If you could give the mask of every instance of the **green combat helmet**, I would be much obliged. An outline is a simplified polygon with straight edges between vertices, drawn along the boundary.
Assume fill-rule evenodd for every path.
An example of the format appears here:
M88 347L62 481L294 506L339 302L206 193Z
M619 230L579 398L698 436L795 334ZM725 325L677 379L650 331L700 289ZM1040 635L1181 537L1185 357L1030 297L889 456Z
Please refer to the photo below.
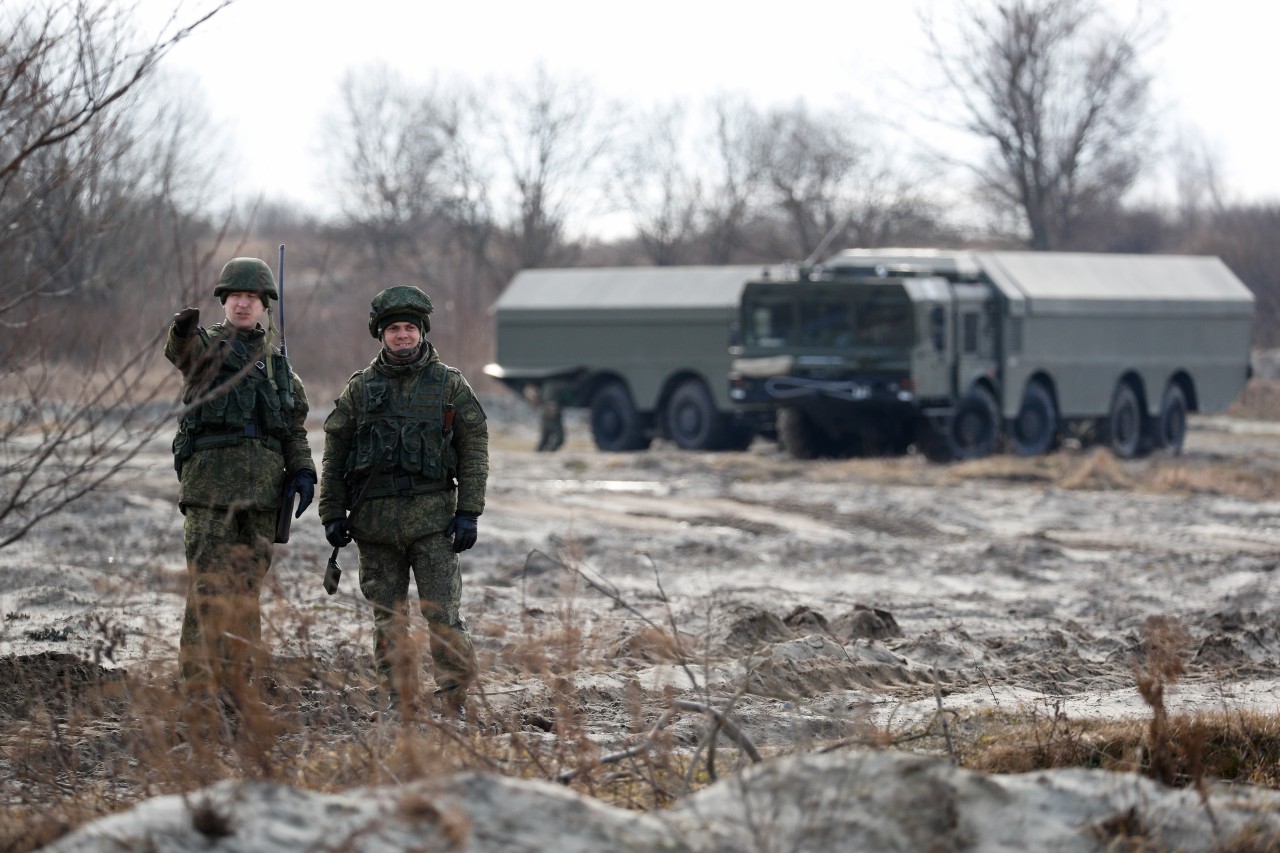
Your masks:
M224 305L229 294L236 292L248 292L257 294L265 306L272 299L278 299L278 289L270 267L263 261L256 258L233 258L223 266L214 294Z
M412 322L418 325L423 336L431 329L429 316L433 309L430 297L419 288L412 286L395 286L379 292L372 300L368 324L370 334L376 339L381 339L382 331L389 325L396 322Z

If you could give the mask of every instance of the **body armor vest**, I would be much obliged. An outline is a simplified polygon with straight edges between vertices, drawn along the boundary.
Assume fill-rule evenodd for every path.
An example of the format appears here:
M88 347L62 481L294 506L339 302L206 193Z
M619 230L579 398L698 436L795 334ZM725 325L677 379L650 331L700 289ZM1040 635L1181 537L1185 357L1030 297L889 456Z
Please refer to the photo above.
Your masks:
M173 445L175 464L180 476L182 463L199 449L230 446L248 440L260 440L278 452L283 452L283 442L289 435L289 417L293 408L289 364L283 355L267 355L253 360L242 342L233 340L227 348L227 353L211 383L196 393L211 398L196 406L183 417ZM200 334L208 339L208 333L201 329Z
M444 363L436 362L419 372L407 395L395 395L389 378L372 368L365 373L362 413L347 462L347 480L353 486L363 481L377 470L377 477L369 486L368 497L431 492L453 488L458 456L452 442L452 406L445 403L445 385L449 369Z

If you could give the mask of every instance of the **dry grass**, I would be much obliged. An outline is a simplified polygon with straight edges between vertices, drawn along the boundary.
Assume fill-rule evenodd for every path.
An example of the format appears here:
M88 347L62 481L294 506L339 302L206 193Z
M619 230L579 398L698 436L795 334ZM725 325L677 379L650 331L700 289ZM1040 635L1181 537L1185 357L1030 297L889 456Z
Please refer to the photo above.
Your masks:
M273 660L271 675L237 698L234 716L213 703L193 703L168 676L144 674L121 679L90 665L43 669L32 659L25 673L5 673L24 689L0 695L0 752L5 755L8 794L0 812L0 850L27 851L48 843L85 821L160 794L195 791L219 779L263 779L326 792L434 778L451 771L478 770L520 778L558 780L577 791L622 807L641 810L662 808L715 779L715 758L678 743L668 723L683 708L680 702L636 695L629 700L633 748L606 755L596 746L585 710L592 703L575 676L608 664L600 639L569 623L567 612L509 628L499 660L488 661L506 682L543 697L513 710L497 711L483 693L472 708L476 727L463 731L422 711L413 725L370 720L369 680L351 674L370 671L368 660L331 654ZM960 766L982 772L1003 773L1069 767L1100 768L1155 776L1179 786L1216 778L1280 788L1280 716L1248 712L1164 716L1160 691L1177 677L1178 632L1172 627L1150 627L1148 664L1134 678L1153 706L1152 719L1117 722L1077 721L1060 713L982 714L952 721L947 740ZM405 800L400 809L442 827L447 836L466 836L465 818L439 811L431 801ZM658 626L647 626L633 641L660 659L685 656L680 643ZM872 735L857 740L859 747L939 750L938 738L889 738ZM219 836L219 814L192 812L210 839Z
M1266 500L1280 492L1280 469L1244 458L1223 459L1206 456L1177 456L1159 455L1137 460L1120 460L1103 447L1080 450L1065 449L1045 456L1024 458L1005 454L947 465L937 465L916 457L824 461L819 465L772 460L766 457L728 458L718 464L727 472L744 480L794 479L800 477L813 481L932 486L954 485L971 480L1039 485L1082 491L1131 491L1149 494L1205 494L1236 497L1248 500Z
M472 694L469 727L460 729L428 707L401 708L396 716L379 711L369 652L344 645L319 649L307 641L312 615L296 611L287 614L297 638L289 655L276 655L253 684L214 696L185 692L167 665L124 674L63 654L0 657L0 771L6 783L0 810L0 851L32 851L93 818L127 808L152 796L195 791L222 779L269 780L320 791L339 791L366 785L394 785L470 770L554 781L621 807L647 810L663 807L711 779L677 744L668 724L681 713L698 720L699 711L678 708L674 696L632 696L629 702L633 748L623 754L602 754L587 710L601 700L582 687L577 676L610 668L611 638L582 627L572 604L578 576L566 573L559 612L527 614L523 624L478 626L482 667L492 683L514 686L522 699L498 704L480 688ZM404 801L399 808L442 827L447 837L465 837L467 828L457 815L441 813L430 802ZM668 659L680 656L679 645L658 625L634 637L637 649ZM209 838L220 835L218 814L193 811ZM425 658L424 637L417 632L419 660Z
M269 672L233 697L234 711L211 701L193 701L164 670L123 675L65 655L0 659L0 724L7 793L0 811L0 850L28 851L50 842L81 823L160 794L190 792L222 779L261 779L322 791L339 791L363 785L397 785L466 769L553 781L623 808L658 809L717 779L715 730L736 738L731 699L716 709L678 697L631 694L625 700L630 747L602 753L589 709L600 702L581 676L608 671L614 655L700 666L673 627L648 622L620 645L604 631L583 627L573 603L591 579L559 557L565 568L558 612L529 611L521 624L476 625L490 682L513 686L528 698L503 705L479 690L471 709L472 727L461 730L421 708L407 723L374 716L368 653L342 645L319 650L305 642L307 614L291 614L303 622L301 652L272 659ZM1223 711L1174 717L1164 711L1163 692L1179 678L1188 640L1176 622L1152 618L1144 631L1145 656L1134 671L1134 682L1153 710L1149 719L1114 722L1070 719L1062 712L983 713L956 719L947 727L945 746L936 731L896 737L872 729L842 744L796 743L795 751L849 746L950 752L965 768L994 774L1079 766L1140 773L1180 786L1220 779L1280 788L1280 715ZM466 820L422 798L400 801L400 811L436 825L449 837L466 837ZM695 750L675 736L671 722L681 714L706 721L704 735ZM211 840L227 828L219 813L195 808L193 818ZM755 747L719 747L740 763Z
M1228 410L1229 416L1257 420L1280 421L1280 381L1254 378L1250 380L1241 394Z
M960 765L987 773L1011 773L1070 767L1095 768L1152 775L1156 768L1157 744L1151 740L1150 720L1072 720L1060 713L995 714L990 712L951 723ZM1249 711L1217 711L1199 714L1170 716L1165 731L1174 784L1190 784L1199 777L1280 788L1280 716Z
M1152 711L1149 718L1121 720L1071 720L1057 707L1053 713L979 714L952 725L953 734L959 731L957 753L960 765L987 773L1015 773L1058 768L1077 767L1140 773L1168 785L1197 787L1206 796L1205 782L1224 781L1280 788L1280 715L1250 711L1218 710L1206 713L1170 715L1164 705L1165 692L1183 676L1183 660L1190 642L1182 625L1166 617L1150 617L1143 631L1144 656L1134 673L1136 689Z

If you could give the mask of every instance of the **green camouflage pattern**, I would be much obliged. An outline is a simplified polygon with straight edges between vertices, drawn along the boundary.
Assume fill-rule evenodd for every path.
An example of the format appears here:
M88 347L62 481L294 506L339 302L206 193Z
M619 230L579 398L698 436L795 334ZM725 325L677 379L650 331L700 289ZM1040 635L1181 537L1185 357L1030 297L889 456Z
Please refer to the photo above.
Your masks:
M467 687L475 677L476 667L473 645L460 614L461 584L460 562L450 539L440 532L412 539L406 536L393 543L378 543L356 539L360 557L360 590L374 608L374 654L381 686L393 695L411 698L417 696L419 668L414 647L408 640L409 626L407 595L411 572L417 587L419 611L427 622L436 689L446 691ZM385 498L382 503L399 503Z
M554 452L564 445L565 437L562 414L562 405L567 394L567 383L549 379L543 385L540 392L539 417L540 435L536 450L540 452Z
M461 373L450 368L445 382L444 399L455 406L452 442L457 455L457 489L422 494L371 499L350 519L353 536L371 541L392 542L400 535L400 525L409 524L417 537L444 531L457 509L482 514L489 468L487 419L477 397ZM392 393L404 400L416 383L418 373L440 360L431 343L424 341L422 358L405 366L389 362L382 351L365 370L352 376L325 423L326 439L320 478L319 516L323 522L342 517L355 495L349 493L346 470L355 436L363 418L364 383L371 370L388 377Z
M243 509L275 510L279 507L285 479L303 469L316 470L304 425L310 405L299 376L291 370L293 409L288 415L288 431L281 443L282 452L277 452L261 440L249 439L234 445L197 450L181 467L179 506L231 507ZM189 404L203 393L216 370L216 354L236 333L252 353L259 356L267 351L266 332L260 327L244 332L229 324L221 323L208 328L208 339L198 333L181 340L171 330L165 348L165 356L183 371L184 380L182 400Z
M189 582L180 640L179 671L187 686L236 689L246 684L262 660L259 598L262 582L270 568L276 521L286 475L315 468L305 430L308 402L300 379L290 370L293 383L293 408L288 414L289 425L277 451L258 439L246 439L237 444L196 450L182 465L178 503L184 515L184 545ZM237 335L254 357L273 351L263 329L239 330L225 322L183 339L176 336L171 327L164 355L183 372L183 403L196 401L218 374L230 340Z
M393 697L416 698L418 669L415 652L406 637L408 629L407 598L411 573L417 585L420 611L428 624L437 690L465 689L475 677L474 651L460 612L461 578L458 557L444 531L458 510L483 513L489 465L487 420L481 405L460 371L447 370L442 400L455 406L452 443L457 456L456 488L417 494L388 495L368 498L348 520L360 553L360 584L362 593L375 607L374 653L382 685ZM366 381L375 372L387 379L390 394L406 404L421 376L441 361L430 342L423 342L423 354L411 364L390 363L384 349L365 370L352 376L325 423L326 440L322 463L318 512L323 522L343 517L355 497L347 480L355 435L369 416L363 411Z
M409 315L420 320L422 335L430 331L430 318L433 308L429 295L419 288L411 286L393 286L377 293L371 301L368 327L372 337L380 339L384 321L388 321L395 315Z
M180 638L179 661L180 674L188 686L228 687L233 690L247 682L262 664L260 597L261 586L270 566L277 517L274 510L233 511L223 508L189 506L184 513L184 540L189 580Z
M270 300L279 298L278 289L270 267L262 260L255 258L235 258L224 264L214 291L214 296L224 302L228 294L236 292L248 292L257 294L265 306Z

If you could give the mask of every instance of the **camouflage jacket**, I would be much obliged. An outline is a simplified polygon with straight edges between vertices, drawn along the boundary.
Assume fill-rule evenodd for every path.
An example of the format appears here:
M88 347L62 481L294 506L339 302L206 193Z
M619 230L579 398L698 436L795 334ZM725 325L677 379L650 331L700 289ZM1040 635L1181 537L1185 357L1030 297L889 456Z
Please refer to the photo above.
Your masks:
M310 407L301 380L274 347L271 360L263 357L267 346L266 333L260 326L243 332L221 322L181 340L170 330L164 355L183 372L182 402L196 405L182 415L174 444L175 458L180 468L179 505L268 510L278 510L286 478L303 469L316 470L304 425ZM209 442L205 436L197 443L202 398L207 398L221 376L225 381L228 365L243 363L247 355L254 364L236 380L226 396L248 391L252 382L253 394L277 394L284 378L274 374L289 373L291 406L282 403L269 439L248 437L222 442ZM284 368L267 378L264 372L267 365ZM255 430L265 435L267 425L254 418ZM235 343L244 344L236 354Z
M412 363L402 365L389 361L381 351L368 367L352 376L325 423L326 440L322 464L319 512L322 522L343 517L363 484L363 478L353 477L361 441L377 423L386 423L386 411L407 412L420 387L434 375L441 374L444 385L438 402L452 409L451 430L444 430L450 467L437 488L426 490L410 487L398 494L371 495L350 519L352 534L362 540L391 543L443 531L457 510L483 513L489 465L487 419L478 399L460 371L444 366L430 342L424 342L422 355ZM420 471L405 472L401 456L378 472L377 485L398 474L404 484L421 483ZM367 384L386 385L391 399L377 412L365 411L370 405Z

